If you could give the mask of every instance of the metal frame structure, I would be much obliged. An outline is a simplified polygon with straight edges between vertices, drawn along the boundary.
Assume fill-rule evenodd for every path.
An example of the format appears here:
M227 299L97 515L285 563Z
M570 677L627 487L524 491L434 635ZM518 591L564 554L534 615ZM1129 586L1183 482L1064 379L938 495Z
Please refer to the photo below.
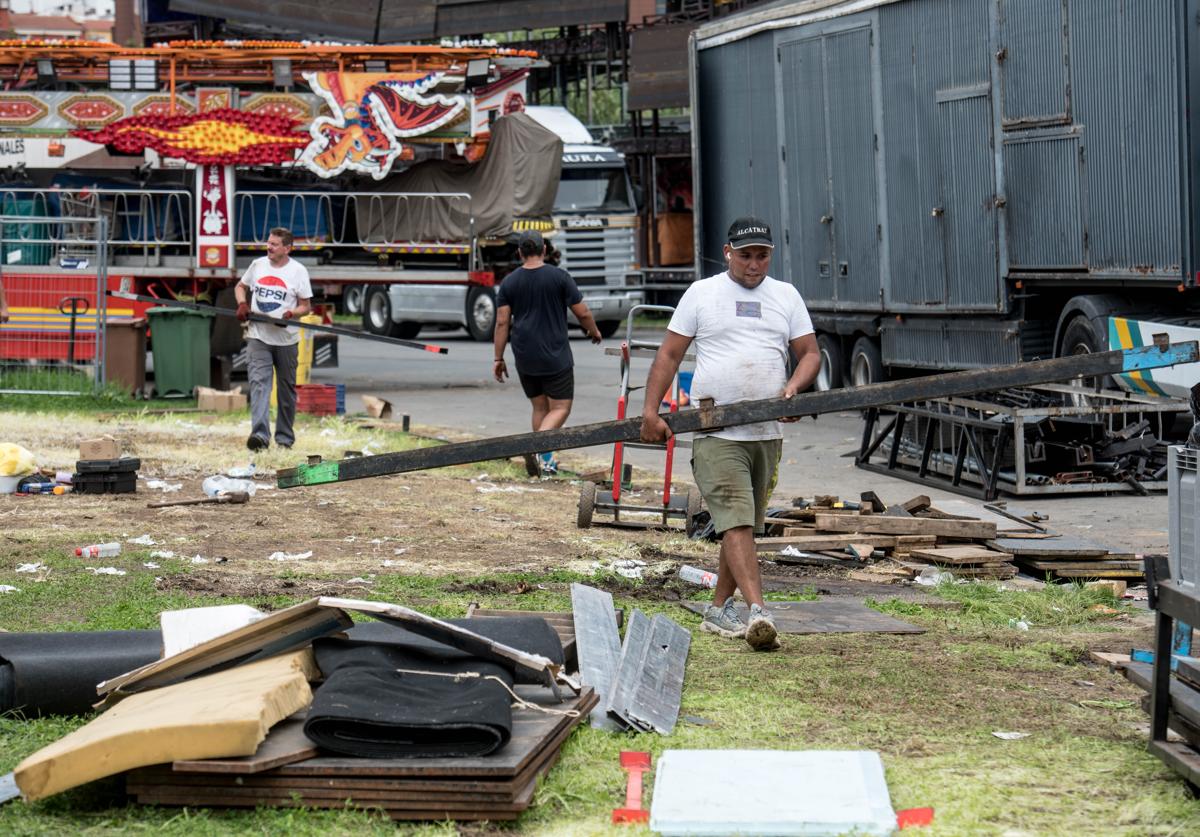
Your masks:
M45 247L59 263L59 268L47 268L31 289L24 290L20 299L12 289L5 289L12 319L0 327L0 394L75 395L102 391L106 382L105 358L108 315L106 291L109 252L107 217L68 217L0 214L0 282L3 278L3 265L21 263L27 248ZM89 335L90 363L76 356L78 337ZM69 266L87 258L86 272L77 275ZM80 371L91 379L91 387L78 387ZM36 385L48 379L64 384L54 388ZM23 376L35 385L20 386Z
M968 396L929 399L867 409L856 465L863 469L994 501L1002 491L1016 495L1166 491L1167 480L1137 481L1132 477L1122 480L1053 482L1050 478L1035 478L1028 466L1027 436L1030 426L1051 418L1103 417L1110 430L1134 424L1149 416L1157 421L1158 437L1162 438L1167 418L1189 409L1185 400L1145 396L1118 391L1104 391L1064 385L1041 385L1029 389L1070 398L1075 404L1028 407L1016 407ZM1090 464L1090 451L1080 451L1080 469ZM918 442L903 435L911 420ZM1013 462L1011 469L1005 466L1010 451ZM871 461L879 453L883 461Z

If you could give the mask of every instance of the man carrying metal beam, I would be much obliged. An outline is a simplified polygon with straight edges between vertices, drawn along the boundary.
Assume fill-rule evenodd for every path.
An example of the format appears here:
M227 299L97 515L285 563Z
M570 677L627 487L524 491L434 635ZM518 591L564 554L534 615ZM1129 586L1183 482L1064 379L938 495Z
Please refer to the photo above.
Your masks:
M728 270L692 284L681 298L648 375L640 436L646 442L662 442L672 433L657 410L688 348L695 341L696 365L691 392L693 404L710 398L717 405L780 396L788 399L812 385L820 365L819 352L806 306L795 287L767 276L773 250L770 228L762 219L747 217L733 221L724 250ZM783 437L777 423L769 421L698 433L692 444L692 469L721 541L719 573L712 606L707 607L701 629L729 638L744 638L754 650L776 650L779 646L773 618L764 605L754 534L762 531L768 501L775 484ZM739 588L750 608L748 623L743 622L733 606L733 593ZM790 379L786 373L789 348L798 360Z

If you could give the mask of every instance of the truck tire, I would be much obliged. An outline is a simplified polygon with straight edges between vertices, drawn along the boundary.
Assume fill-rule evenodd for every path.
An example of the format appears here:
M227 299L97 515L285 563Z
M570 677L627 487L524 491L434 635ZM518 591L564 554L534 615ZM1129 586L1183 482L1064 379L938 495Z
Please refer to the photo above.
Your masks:
M1063 337L1058 353L1060 357L1066 357L1106 351L1107 346L1093 325L1092 321L1087 316L1077 316L1069 322L1063 332ZM1074 386L1086 388L1094 388L1098 386L1105 388L1113 388L1113 382L1108 376L1098 379L1092 376L1073 379L1069 383ZM1092 399L1082 395L1066 394L1063 399L1071 406L1086 407L1091 406Z
M363 305L365 293L365 287L362 285L350 285L345 288L343 294L343 308L345 313L350 314L361 314L363 310Z
M821 360L821 365L813 385L813 391L825 391L842 388L843 384L843 355L840 342L835 335L821 333L816 337Z
M871 338L864 336L858 338L853 345L850 357L850 378L848 382L849 386L855 387L878 383L886 380L880 350L875 341Z
M605 320L596 322L598 330L603 338L608 338L613 336L620 327L622 320Z
M373 285L366 288L362 308L362 315L363 329L372 335L391 336L392 328L392 309L387 287L380 285Z
M411 340L417 337L422 330L423 324L417 321L402 321L398 323L393 323L393 328L390 336L395 337L400 339Z
M476 285L471 287L467 296L465 315L467 330L473 339L483 342L492 340L494 331L496 314L495 296L491 288Z

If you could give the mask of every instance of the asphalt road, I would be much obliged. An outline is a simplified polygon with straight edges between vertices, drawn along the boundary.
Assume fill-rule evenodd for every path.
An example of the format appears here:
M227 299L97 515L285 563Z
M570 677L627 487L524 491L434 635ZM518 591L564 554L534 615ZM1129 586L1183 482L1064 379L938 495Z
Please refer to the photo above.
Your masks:
M362 410L361 394L373 394L391 401L397 414L409 414L413 424L449 428L483 438L525 432L531 428L528 402L515 379L499 385L492 377L492 344L472 341L462 332L423 332L418 340L448 347L450 354L440 355L365 341L342 339L339 344L339 368L314 371L313 382L347 384L347 411ZM776 494L780 500L817 494L832 494L855 499L862 491L874 490L887 502L899 502L920 493L936 499L960 496L855 468L849 453L857 448L863 425L858 413L844 413L784 425L784 452ZM1050 515L1051 527L1118 547L1144 552L1167 550L1167 502L1165 494L1145 498L1123 494L1106 497L1091 495L1010 499L1012 503ZM572 339L576 373L576 397L569 425L614 420L621 388L619 358L605 353L606 349L619 349L625 330L597 347L581 336ZM634 466L635 482L652 484L660 480L666 460L662 451L630 450L626 457ZM566 458L576 467L601 466L611 461L611 447L589 449ZM691 481L687 450L679 450L673 471L674 479ZM650 360L633 360L631 386L642 387ZM631 396L629 415L641 413L640 389ZM658 340L653 332L640 331L636 339Z

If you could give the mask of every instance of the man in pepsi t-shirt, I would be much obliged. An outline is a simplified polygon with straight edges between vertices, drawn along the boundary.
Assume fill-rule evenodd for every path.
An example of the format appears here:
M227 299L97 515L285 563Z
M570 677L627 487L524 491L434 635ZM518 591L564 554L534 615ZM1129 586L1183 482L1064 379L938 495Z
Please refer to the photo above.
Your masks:
M496 295L497 315L494 336L494 377L503 384L508 372L503 355L511 333L516 368L523 390L532 407L532 430L537 431L560 428L569 416L574 394L573 357L568 338L567 308L571 310L594 344L602 340L592 315L572 277L565 271L544 261L546 244L537 231L525 231L519 238L517 247L523 264L505 277ZM531 476L558 471L552 451L543 453L539 462L527 455L526 466Z
M270 443L270 403L273 377L276 381L277 411L274 442L281 447L290 448L295 440L293 428L296 399L295 392L299 335L298 329L284 325L287 320L299 318L311 312L311 286L308 272L302 264L290 258L294 235L285 228L273 228L267 240L267 256L254 260L244 273L235 289L238 320L245 322L251 312L280 320L280 325L251 321L248 327L247 351L252 429L246 445L252 451L264 450Z

